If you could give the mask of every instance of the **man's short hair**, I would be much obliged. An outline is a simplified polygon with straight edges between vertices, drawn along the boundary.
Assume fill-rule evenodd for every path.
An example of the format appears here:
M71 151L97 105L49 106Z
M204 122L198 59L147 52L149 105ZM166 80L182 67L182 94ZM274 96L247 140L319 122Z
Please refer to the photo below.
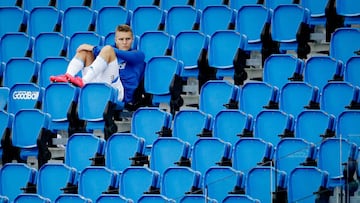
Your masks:
M123 25L119 25L116 27L116 31L123 32L131 32L132 34L132 30L130 26L125 24L121 24Z

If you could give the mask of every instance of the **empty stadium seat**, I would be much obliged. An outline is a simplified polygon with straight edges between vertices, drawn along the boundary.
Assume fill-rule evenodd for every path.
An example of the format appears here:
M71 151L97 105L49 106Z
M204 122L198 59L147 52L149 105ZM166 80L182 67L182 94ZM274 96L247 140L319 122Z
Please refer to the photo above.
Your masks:
M344 74L344 81L348 82L355 86L360 86L360 77L359 79L360 74L359 72L360 68L359 67L360 57L356 56L350 58L349 59L345 65Z
M273 0L271 1L265 1L265 4L264 4L267 8L272 9L274 9L278 6L282 4L293 4L293 0Z
M298 57L302 59L306 58L310 51L310 47L308 44L310 37L310 31L308 23L309 17L309 10L297 4L280 4L275 7L265 6L268 8L273 8L273 13L271 21L271 39L274 41L279 43L279 50L281 53L285 53L288 51L296 51Z
M212 199L208 197L203 194L189 194L185 195L185 196L181 198L179 202L182 203L200 203L205 202L212 203L216 203L218 202L214 199Z
M62 34L58 32L42 32L35 37L33 51L33 57L34 61L41 63L43 60L49 57L55 57L66 56L67 51L68 47L68 42L65 36Z
M105 193L110 191L113 192L119 189L118 187L118 183L119 175L117 172L110 170L107 168L103 166L89 166L85 168L80 172L80 173L78 181L78 194L86 198L88 198L95 202L101 194Z
M205 173L210 167L218 165L225 165L229 166L229 162L231 159L231 149L232 147L230 143L222 141L221 139L213 137L204 137L199 139L194 143L192 152L191 157L191 169L198 171L202 174L203 179Z
M360 145L360 134L359 129L357 126L358 121L359 123L360 117L360 112L358 111L357 111L346 110L339 114L336 125L336 137L348 139L349 141L353 142L358 145Z
M329 55L337 60L341 60L345 65L351 56L357 56L354 52L359 50L360 44L360 40L358 40L360 37L360 33L359 29L355 28L347 27L342 27L337 29L332 33L329 46Z
M33 83L17 83L10 88L10 92L9 94L10 96L8 102L8 106L7 111L14 114L18 111L22 109L31 109L38 108L41 103L42 99L42 92L41 88L37 85Z
M160 189L161 189L160 193L168 197L177 201L183 197L186 193L191 192L200 192L201 190L200 186L201 184L201 174L197 171L194 170L189 167L183 166L174 166L172 167L168 167L164 172L161 181Z
M334 116L325 112L321 110L306 110L301 112L296 119L295 128L295 137L304 139L309 142L313 143L317 146L319 146L323 139L327 137L331 137L335 135L335 127L336 125Z
M201 32L197 30L192 30L188 31L181 31L176 35L174 40L172 52L172 56L178 60L181 60L184 64L183 68L180 72L180 76L183 78L193 77L197 78L199 73L198 60L200 60L201 56L205 55L205 54L208 49L208 44L209 38Z
M359 13L360 9L359 5L355 3L357 1L352 0L348 1L340 0L335 1L336 13L344 18L344 24L345 26L358 25L360 22L360 17Z
M126 0L125 7L128 10L132 11L136 10L136 8L143 6L149 6L154 5L154 0ZM156 4L155 6L157 6Z
M172 49L173 43L173 37L166 32L164 31L146 31L140 36L138 46L138 50L144 52L145 56L145 62L147 62L152 58L157 56L161 56L170 55Z
M96 164L96 159L100 156L104 155L104 148L105 140L101 138L97 137L93 134L89 133L75 133L71 136L70 136L67 142L65 150L65 159L64 163L70 167L75 168L79 173L87 167L92 165L92 163Z
M24 32L27 26L27 14L25 10L24 10L20 7L14 5L12 6L4 6L0 8L0 18L3 19L12 19L10 20L5 20L1 23L0 28L0 38L5 34L11 32Z
M106 142L105 147L105 166L111 170L119 172L123 171L126 168L137 162L135 162L137 157L144 156L145 143L144 139L139 137L132 133L113 133Z
M88 6L84 4L92 1L80 0L63 0L61 1L55 1L57 2L56 7L60 10L64 12L65 12L65 10L71 7L82 6Z
M212 167L211 167L205 172L204 177L204 187L206 188L207 194L210 198L217 200L219 202L223 202L223 201L228 194L235 191L236 190L240 190L244 189L245 185L245 176L243 172L235 170L231 167L227 166L214 166Z
M98 11L102 9L104 7L108 7L119 6L124 7L124 5L121 0L110 0L106 1L100 0L92 0L91 4L91 8L96 11Z
M326 196L326 190L328 186L328 172L321 170L316 167L308 166L300 166L291 171L289 175L288 186L288 201L296 201L300 200L304 201L315 202L318 196Z
M207 113L215 117L218 112L227 108L225 104L229 104L230 100L235 101L237 101L237 95L239 91L239 87L234 85L233 84L226 80L213 80L206 82L201 88L199 98L199 109L205 113Z
M68 166L62 163L48 163L39 168L36 183L37 194L38 194L51 200L51 201L55 201L58 196L63 193L63 189L70 186L75 186L77 183L77 173L75 169Z
M68 43L68 47L67 58L71 59L72 58L75 56L77 48L82 44L86 43L95 46L99 46L103 45L103 37L96 33L97 32L89 31L82 31L80 32L75 32L70 38Z
M37 83L38 73L38 64L32 59L28 57L12 57L6 64L4 68L3 77L3 86L10 88L16 84L19 83Z
M323 88L329 81L336 80L340 80L343 76L344 68L344 64L340 61L333 58L329 56L312 56L305 62L304 71L304 81L308 83L313 86L317 86L321 92Z
M278 199L280 202L282 198L276 198L275 194L279 194L282 190L286 192L286 181L287 175L285 172L278 170L271 166L258 166L251 169L248 174L246 181L246 194L254 198L258 199L262 202L271 202L274 196L275 201Z
M133 30L133 34L139 36L141 36L144 32L149 31L154 31L161 30L161 27L164 25L165 19L164 11L162 10L157 6L141 6L137 8L133 11L133 12L130 24ZM147 18L147 21L142 20Z
M329 0L323 0L315 1L307 0L303 0L299 2L301 6L308 9L310 13L309 24L313 26L320 25L326 25L327 19L326 13L325 13Z
M222 5L223 3L223 1L221 0L198 0L194 3L194 7L199 10L202 11L208 7L208 6L217 5Z
M38 83L38 84L41 88L45 88L49 85L51 84L50 77L51 76L64 74L66 72L68 64L69 64L69 60L68 58L59 56L60 57L48 57L43 60L39 66Z
M114 32L117 26L117 25L124 24L130 24L130 20L131 16L130 12L123 7L119 6L106 6L101 8L98 12L96 16L96 27L95 29L96 33L102 36L106 36L109 32Z
M209 41L208 60L208 65L216 69L217 70L216 75L218 78L229 77L233 77L235 72L238 72L237 69L241 69L243 67L237 67L239 62L238 58L242 56L238 53L244 50L245 40L246 42L246 36L234 30L219 30L214 32L211 36ZM242 82L235 80L235 85Z
M269 84L265 82L257 81L250 81L245 83L242 87L238 97L239 105L239 109L243 112L252 116L255 121L258 114L263 110L270 108L278 108L280 90L276 87Z
M7 33L3 35L0 39L0 61L3 62L7 63L12 57L30 57L31 55L33 44L33 40L30 36L25 33L21 32L13 32L11 33Z
M248 195L228 194L230 195L227 195L224 199L223 203L259 203L259 200L255 199L254 199Z
M272 143L275 147L280 141L283 137L292 137L294 128L294 118L291 114L287 114L280 110L262 110L257 116L255 120L254 131L254 137L258 137L264 139L264 140Z
M273 54L266 59L264 64L263 71L263 81L273 86L277 86L281 90L284 85L288 82L293 81L301 81L303 77L304 61L290 54Z
M88 7L86 6L72 6L64 10L64 11L61 24L61 31L65 37L71 37L74 33L78 32L87 31L94 31L96 18L95 12ZM62 10L60 6L60 8L58 7L61 11ZM66 2L64 1L58 1L61 2ZM82 1L84 0L79 0Z
M78 105L79 89L69 83L53 83L45 88L43 96L42 106L42 110L50 115L50 122L49 129L54 133L58 133L59 131L63 131L67 132L69 136L71 135L74 130L78 126L76 126L78 119L78 115L76 109Z
M55 3L50 0L42 0L36 1L28 0L24 0L22 1L23 5L22 4L23 8L24 9L27 11L30 12L37 7L48 6L50 6L54 7L55 5Z
M161 135L157 134L162 131L171 128L172 116L171 114L158 108L154 107L141 107L134 112L132 117L131 124L131 128L130 132L136 135L145 139L145 154L149 155L153 142Z
M175 36L181 32L183 31L198 30L200 23L200 19L201 13L192 6L188 5L178 5L170 8L167 12L167 14L165 20L165 31L169 34Z
M38 7L35 7L30 11L28 21L28 32L30 36L35 37L39 34L43 32L59 32L61 28L61 24L62 16L61 12L55 7L51 6L42 6ZM27 1L30 2L39 2L37 1Z
M353 162L357 157L358 150L357 145L345 139L341 138L330 138L323 140L319 147L318 156L318 160L317 165L320 170L328 171L329 177L329 187L332 188L343 185L348 181L345 177L352 177L352 174L355 173L355 166Z
M196 109L191 109L185 110L185 109L177 112L174 117L172 129L172 133L173 137L177 137L184 141L189 143L192 146L199 137L203 135L208 136L211 134L213 122L213 117L210 115L205 113L200 110Z
M232 167L236 170L244 172L246 176L250 170L258 165L270 165L273 157L274 151L275 146L269 142L264 141L260 138L250 137L245 137L240 139L234 144L232 156L233 165ZM251 154L251 156L248 155Z
M92 203L92 201L90 199L86 198L79 194L62 194L58 196L55 201L57 203L65 203L69 202L78 203Z
M175 200L171 199L170 199L167 197L163 195L159 194L145 194L139 198L138 203L158 203L156 202L161 203L175 203Z
M144 88L145 92L152 95L152 105L158 106L162 103L168 104L170 107L170 103L171 95L170 88L175 75L179 75L180 70L183 65L181 61L177 60L171 56L153 56L147 63L145 68L144 79Z
M6 163L8 164L4 164L0 170L0 195L8 197L9 201L13 202L16 197L20 194L24 192L21 188L26 188L31 185L34 185L36 182L36 177L37 171L36 169L31 167L24 163Z
M124 203L132 203L134 202L130 199L118 194L102 194L97 198L96 202L101 203L109 203L113 202Z
M1 1L0 6L19 6L19 2L16 0L3 0L5 1Z
M305 140L301 138L284 138L277 144L274 157L275 161L275 167L279 170L283 171L288 175L297 167L309 163L306 161L315 161L317 157L316 145Z
M253 130L253 118L250 114L246 114L238 109L227 109L221 111L216 115L214 119L213 130L213 136L221 139L227 142L229 142L234 146L237 141L242 137L252 136Z
M235 25L235 11L226 5L209 5L203 8L197 8L201 10L202 10L200 18L200 31L209 36L213 35L216 31L221 30L227 30L234 27Z
M149 166L151 170L158 171L161 178L165 170L169 167L179 165L183 161L189 160L191 153L191 147L189 143L185 142L178 138L174 137L159 137L154 141L151 149L150 158L150 162Z
M121 175L119 185L120 190L119 194L131 199L136 203L145 192L152 192L158 190L159 182L159 173L150 169L147 167L132 166L134 167L127 167L123 172Z
M298 114L307 109L319 109L320 93L319 88L311 86L307 83L301 82L289 82L284 85L280 92L279 109L285 112L285 113L293 115L295 119L298 115Z
M192 3L187 0L161 0L159 5L162 10L166 10L169 11L172 7L179 6L188 5L193 6L193 3Z

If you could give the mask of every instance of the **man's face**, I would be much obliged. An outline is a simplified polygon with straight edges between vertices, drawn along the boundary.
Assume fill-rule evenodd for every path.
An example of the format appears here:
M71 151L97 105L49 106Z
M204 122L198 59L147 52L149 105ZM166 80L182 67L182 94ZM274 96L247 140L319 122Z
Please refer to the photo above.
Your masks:
M116 31L115 34L115 40L116 46L118 49L126 51L130 49L133 41L133 37L131 32L122 32Z

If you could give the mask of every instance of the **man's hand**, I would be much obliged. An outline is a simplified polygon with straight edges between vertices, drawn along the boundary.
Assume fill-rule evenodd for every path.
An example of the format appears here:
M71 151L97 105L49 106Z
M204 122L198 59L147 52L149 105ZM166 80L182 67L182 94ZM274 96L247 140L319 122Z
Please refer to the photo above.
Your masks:
M82 51L92 51L94 47L95 46L93 46L89 44L84 44L80 45L77 49L77 52Z

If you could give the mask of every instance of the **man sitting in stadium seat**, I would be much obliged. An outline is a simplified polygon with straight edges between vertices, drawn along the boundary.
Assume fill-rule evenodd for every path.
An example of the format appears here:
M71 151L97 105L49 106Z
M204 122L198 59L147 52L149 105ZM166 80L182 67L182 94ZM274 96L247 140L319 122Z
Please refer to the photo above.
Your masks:
M109 84L118 90L118 100L127 103L133 103L135 91L139 86L143 77L145 66L144 60L145 56L143 52L131 48L134 40L133 32L130 26L126 25L117 25L115 32L115 45L95 46L88 44L82 44L77 49L76 55L72 58L64 75L53 76L49 77L52 82L70 82L79 87L85 86L84 84L92 82L104 82ZM82 78L75 75L82 71Z

